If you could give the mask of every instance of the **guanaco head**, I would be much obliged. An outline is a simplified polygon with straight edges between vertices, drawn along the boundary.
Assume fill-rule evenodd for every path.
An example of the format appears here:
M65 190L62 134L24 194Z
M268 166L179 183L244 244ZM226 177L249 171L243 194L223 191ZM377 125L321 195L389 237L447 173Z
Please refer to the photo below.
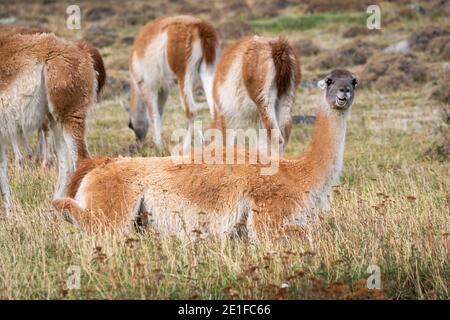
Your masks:
M325 98L329 106L335 109L344 110L348 109L352 105L355 93L355 89L357 85L357 81L356 77L352 73L347 70L341 69L335 69L329 74L324 78L317 83L319 87L326 90Z
M143 144L145 140L148 131L149 125L148 115L145 106L139 105L131 109L129 105L126 101L121 101L121 105L123 109L127 111L128 115L129 115L128 126L135 134L136 138L138 144Z

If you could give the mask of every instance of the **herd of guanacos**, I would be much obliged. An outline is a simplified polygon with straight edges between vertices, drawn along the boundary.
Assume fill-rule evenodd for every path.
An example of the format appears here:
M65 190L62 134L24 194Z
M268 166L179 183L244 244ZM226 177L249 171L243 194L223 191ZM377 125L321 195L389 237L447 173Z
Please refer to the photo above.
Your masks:
M270 237L281 232L304 231L319 209L330 209L332 187L338 180L342 169L347 119L353 103L357 81L355 74L343 69L335 69L317 83L324 92L323 98L317 104L316 122L310 143L302 153L294 157L284 157L283 152L292 128L292 113L297 89L301 79L300 63L288 41L280 37L249 36L239 39L220 53L218 33L210 23L192 16L168 16L155 19L143 26L135 38L129 57L130 94L129 103L121 103L129 116L129 126L135 133L138 143L144 143L150 126L155 147L162 148L164 144L161 133L163 113L171 84L177 83L182 107L187 119L187 128L183 146L190 149L196 107L193 91L195 84L199 79L204 90L211 117L211 127L217 130L263 128L268 137L278 136L275 142L281 153L275 174L265 175L260 170L264 165L259 159L254 163L227 163L222 161L230 149L249 158L250 148L227 148L215 163L176 163L169 157L91 157L85 143L85 125L89 107L96 102L105 83L106 73L101 54L88 43L65 40L47 30L15 26L0 26L0 184L6 218L13 216L14 208L8 180L6 146L12 144L16 158L21 158L18 140L31 153L26 136L31 130L39 130L39 148L45 162L53 144L58 158L58 175L51 209L88 233L111 232L135 232L136 226L152 228L161 234L186 239L194 237L244 237L254 240L266 235ZM51 131L54 142L48 139ZM227 145L235 142L221 141Z

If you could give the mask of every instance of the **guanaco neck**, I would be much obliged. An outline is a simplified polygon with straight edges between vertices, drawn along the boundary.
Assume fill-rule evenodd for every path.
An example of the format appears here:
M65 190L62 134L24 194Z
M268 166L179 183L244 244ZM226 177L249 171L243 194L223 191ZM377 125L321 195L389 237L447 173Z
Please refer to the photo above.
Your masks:
M350 110L341 111L330 108L324 98L318 109L316 117L316 121L311 140L305 151L299 157L297 165L297 176L309 185L310 191L321 191L327 186L329 187L336 182L342 170L345 140L347 119Z

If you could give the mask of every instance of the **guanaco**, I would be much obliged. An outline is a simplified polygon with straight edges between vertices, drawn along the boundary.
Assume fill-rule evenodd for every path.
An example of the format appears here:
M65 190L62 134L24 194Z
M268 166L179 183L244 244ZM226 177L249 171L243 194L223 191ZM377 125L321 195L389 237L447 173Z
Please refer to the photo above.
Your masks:
M217 32L210 24L200 19L189 16L159 17L144 26L136 36L131 52L129 62L130 84L130 102L121 104L129 114L129 126L135 133L138 143L142 144L145 140L149 126L149 115L153 123L153 139L156 146L161 149L163 143L161 133L162 120L164 108L169 92L169 85L176 80L178 83L179 93L184 112L188 120L188 130L183 142L186 149L191 142L192 129L196 107L193 92L194 83L199 76L202 83L208 104L211 108L212 103L211 90L214 71L219 48Z
M40 127L46 118L54 134L58 164L58 177L55 189L54 197L58 198L64 195L68 179L79 161L89 157L85 141L85 120L88 107L95 101L96 97L97 80L91 55L88 49L75 43L61 39L52 34L43 33L41 34L24 34L0 35L0 55L1 59L0 68L0 120L0 187L3 198L6 217L10 215L13 205L9 187L7 171L7 161L5 151L5 143L11 142L11 137L15 137L20 134L25 134Z
M260 128L265 129L269 138L274 130L278 130L279 140L279 147L282 152L290 134L292 123L292 117L291 112L295 102L296 90L301 79L300 64L292 48L286 39L254 36L239 39L224 51L216 70L213 85L213 99L214 103L213 126L223 131L226 138L225 129L241 129ZM260 140L260 147L266 147L265 140ZM225 141L225 143L233 144L233 141Z
M316 122L310 142L305 151L297 157L280 160L278 172L272 175L260 175L261 164L178 164L170 157L130 158L99 158L83 161L72 176L66 197L54 200L53 206L65 215L66 219L79 225L83 229L93 233L102 230L128 230L133 223L145 216L144 220L161 234L185 239L201 234L207 236L223 236L246 235L253 239L259 238L266 232L272 235L291 227L305 227L310 217L315 215L317 209L328 208L332 186L337 182L342 170L347 120L353 104L357 78L347 70L335 69L318 83L326 91L318 106Z

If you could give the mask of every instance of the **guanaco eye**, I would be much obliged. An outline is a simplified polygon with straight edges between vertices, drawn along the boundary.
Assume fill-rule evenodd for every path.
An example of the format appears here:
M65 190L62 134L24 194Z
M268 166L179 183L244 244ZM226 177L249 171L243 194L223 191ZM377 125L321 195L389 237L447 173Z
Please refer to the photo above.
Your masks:
M332 79L328 78L326 79L326 83L328 86L332 84L332 82L333 84Z
M355 77L352 81L353 88L354 87L356 87L358 83L357 79Z

